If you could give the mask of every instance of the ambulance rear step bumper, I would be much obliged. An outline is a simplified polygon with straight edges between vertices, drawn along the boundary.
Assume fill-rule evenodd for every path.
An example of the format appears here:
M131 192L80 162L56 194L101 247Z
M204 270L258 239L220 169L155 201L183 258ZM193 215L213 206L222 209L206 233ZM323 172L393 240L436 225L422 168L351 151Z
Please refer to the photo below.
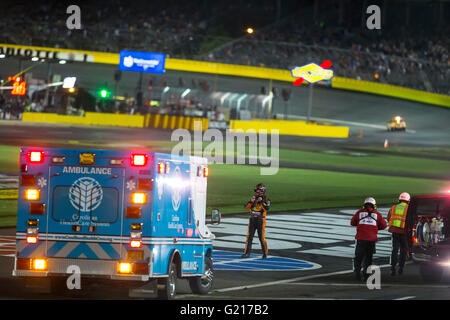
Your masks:
M18 277L40 277L63 276L69 276L75 272L73 270L67 270L72 266L76 266L79 268L81 277L97 278L106 278L116 280L141 281L145 282L150 280L150 275L124 274L120 274L118 271L118 267L119 261L115 260L100 260L78 259L50 258L47 258L47 270L43 271L26 270L14 269L12 275Z

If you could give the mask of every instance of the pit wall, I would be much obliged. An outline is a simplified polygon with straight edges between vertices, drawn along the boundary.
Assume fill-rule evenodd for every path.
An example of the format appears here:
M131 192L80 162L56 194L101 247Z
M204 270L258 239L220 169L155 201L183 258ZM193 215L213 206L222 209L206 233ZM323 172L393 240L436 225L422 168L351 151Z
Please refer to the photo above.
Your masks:
M139 127L137 128L149 127L167 129L180 129L194 130L194 121L199 121L201 124L202 131L208 130L209 119L201 118L195 118L178 116L162 115L159 114L155 115L131 115L104 113L86 112L84 116L79 116L63 115L48 113L44 113L24 112L22 115L22 122L29 122L54 123L70 124L93 125L113 126L132 127Z
M149 114L145 115L131 115L117 114L86 112L84 116L74 116L45 113L26 112L22 114L22 122L58 123L67 124L96 125L109 126L136 127L140 128L147 127L166 129L184 129L193 131L195 129L194 122L198 122L197 126L201 126L202 131L207 130L209 125L209 119L178 116L162 115L158 114L154 115ZM230 123L230 131L265 130L269 133L274 129L279 130L279 135L290 135L319 137L338 138L348 138L349 134L349 127L332 126L313 123L307 123L303 121L263 120L246 121L232 120Z
M279 81L294 82L295 78L293 78L289 70L276 69L208 62L166 58L165 69L190 72L208 73L222 75L235 76L275 80ZM438 94L391 85L353 79L344 78L335 76L330 83L332 88L382 95L397 98L446 107L450 107L450 95ZM17 55L29 57L36 56L71 60L90 63L99 63L117 65L119 64L119 53L111 53L65 49L4 44L0 44L0 51L8 55ZM304 81L302 85L308 85Z
M34 122L53 123L72 124L95 125L115 126L136 127L143 127L145 122L145 117L140 115L125 115L102 113L86 112L84 116L80 116L62 115L50 113L46 113L24 112L22 115L22 122Z
M314 123L308 123L304 121L267 120L254 120L250 121L232 120L230 122L230 131L237 132L241 131L254 130L258 132L260 130L266 130L268 134L273 130L279 130L280 135L310 136L316 137L339 138L348 138L349 134L349 128L347 127L334 126L322 125Z

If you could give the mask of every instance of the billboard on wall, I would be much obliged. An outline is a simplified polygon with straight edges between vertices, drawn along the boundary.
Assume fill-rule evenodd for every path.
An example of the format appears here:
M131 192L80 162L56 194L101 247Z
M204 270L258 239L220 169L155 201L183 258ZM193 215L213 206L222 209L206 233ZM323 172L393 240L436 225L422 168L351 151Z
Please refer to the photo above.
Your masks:
M161 53L138 52L134 51L121 51L120 54L119 70L128 71L154 73L160 74L165 73L165 61L166 55Z

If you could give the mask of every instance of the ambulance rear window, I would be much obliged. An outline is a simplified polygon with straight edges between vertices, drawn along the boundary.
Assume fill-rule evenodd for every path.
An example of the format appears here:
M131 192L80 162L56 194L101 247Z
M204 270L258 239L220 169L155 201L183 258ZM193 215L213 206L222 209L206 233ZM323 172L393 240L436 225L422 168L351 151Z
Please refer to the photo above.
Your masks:
M64 186L60 185L53 188L52 203L52 216L54 220L61 222L80 222L113 223L118 220L119 202L119 193L117 189L113 187L105 187L97 186L85 191L73 186Z
M99 223L115 223L118 219L119 197L119 193L116 188L108 187L103 187L103 195L102 204L95 210L91 211L91 221Z

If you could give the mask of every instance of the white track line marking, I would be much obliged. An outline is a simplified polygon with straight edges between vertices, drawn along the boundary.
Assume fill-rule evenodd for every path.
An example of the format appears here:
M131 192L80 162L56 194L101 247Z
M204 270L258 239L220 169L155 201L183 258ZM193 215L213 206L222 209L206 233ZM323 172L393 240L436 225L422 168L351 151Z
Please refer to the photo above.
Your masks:
M219 289L214 290L214 292L225 292L236 291L245 289L249 289L262 287L269 286L292 283L293 282L300 281L325 277L336 275L348 274L353 272L353 270L344 270L342 271L332 272L323 274L319 274L315 275L299 277L288 279L269 282L255 284L251 285L247 285L227 288ZM386 267L390 267L390 264L386 264L379 266L381 268Z
M415 296L405 296L407 297L403 297L395 299L393 300L404 300L413 299L417 297Z

